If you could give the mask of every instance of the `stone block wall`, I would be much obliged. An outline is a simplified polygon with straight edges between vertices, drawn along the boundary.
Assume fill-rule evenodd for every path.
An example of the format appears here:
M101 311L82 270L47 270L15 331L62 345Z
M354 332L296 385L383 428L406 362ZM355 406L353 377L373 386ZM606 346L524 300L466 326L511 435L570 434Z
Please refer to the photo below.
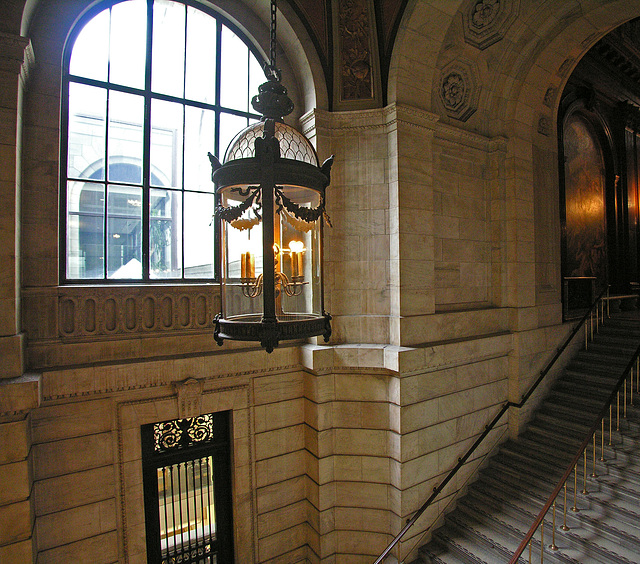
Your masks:
M0 562L8 564L24 564L35 562L33 546L33 528L34 524L33 511L32 470L33 458L31 446L31 436L30 419L28 415L21 414L0 421L0 485L0 545Z
M29 434L20 444L32 444L30 451L5 451L12 461L0 460L0 473L10 472L20 500L0 498L0 511L9 503L33 507L35 550L39 562L66 562L71 554L77 561L144 563L146 558L140 426L185 416L181 397L191 389L197 413L232 411L233 506L237 562L339 562L362 563L372 561L444 477L497 412L508 395L508 368L513 336L505 334L466 341L415 348L369 345L281 347L269 355L254 349L92 367L46 370L41 375L40 404L29 417L0 427L0 433L17 432ZM507 423L505 419L421 519L399 548L398 556L412 555L427 526L438 519L484 460L484 456L506 437ZM29 532L12 540L30 546Z
M492 142L479 136L466 135L455 139L450 130L442 129L434 143L435 164L434 189L435 307L437 311L461 310L496 305L493 287L501 282L493 278L494 264L502 259L501 255L493 252L492 228L501 210L500 201L488 191L489 182L499 182L499 179L488 178L490 152L494 152L499 142Z

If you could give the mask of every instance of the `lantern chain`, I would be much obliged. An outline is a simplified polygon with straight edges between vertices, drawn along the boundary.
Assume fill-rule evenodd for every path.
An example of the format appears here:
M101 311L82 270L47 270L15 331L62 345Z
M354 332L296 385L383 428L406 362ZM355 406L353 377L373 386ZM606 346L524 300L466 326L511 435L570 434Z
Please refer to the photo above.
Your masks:
M274 71L276 68L276 35L277 19L276 15L277 5L276 7L277 1L275 0L271 0L271 15L270 38L270 66Z

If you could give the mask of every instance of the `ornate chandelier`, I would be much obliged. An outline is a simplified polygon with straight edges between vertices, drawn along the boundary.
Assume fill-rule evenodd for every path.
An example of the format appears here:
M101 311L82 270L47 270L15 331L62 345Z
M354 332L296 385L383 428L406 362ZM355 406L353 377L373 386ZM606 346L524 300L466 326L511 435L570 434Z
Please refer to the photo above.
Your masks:
M282 341L322 335L327 342L331 334L330 315L324 311L322 254L325 214L325 190L330 181L331 157L320 167L316 151L304 135L283 122L283 117L292 113L294 106L280 80L280 70L276 68L276 0L271 0L271 42L270 63L264 67L268 81L259 87L259 94L252 99L252 107L262 115L262 119L243 130L233 139L226 151L223 165L209 153L216 194L216 217L219 221L221 235L220 239L222 312L216 317L214 337L220 346L225 339L259 342L269 353Z

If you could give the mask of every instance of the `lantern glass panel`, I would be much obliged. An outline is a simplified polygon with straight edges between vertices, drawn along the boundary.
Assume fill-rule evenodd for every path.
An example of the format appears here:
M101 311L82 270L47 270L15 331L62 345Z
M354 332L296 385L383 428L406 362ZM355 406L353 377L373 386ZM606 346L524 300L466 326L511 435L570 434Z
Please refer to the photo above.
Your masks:
M288 289L281 288L280 307L276 308L277 316L283 320L311 316L322 316L321 293L320 246L321 233L320 226L321 218L311 221L304 221L284 205L280 213L276 213L275 223L278 233L276 238L280 248L280 255L276 269L284 274L283 284L288 284ZM302 209L315 210L320 204L320 195L317 191L297 186L282 186L282 192L285 200Z
M263 257L262 246L262 223L256 214L257 199L250 208L244 212L238 220L230 222L222 220L222 260L223 306L226 319L253 321L259 321L263 311L263 302L262 295L251 296L258 291L256 284L262 272ZM222 207L233 208L242 204L251 195L243 196L250 187L244 186L230 186L220 191Z

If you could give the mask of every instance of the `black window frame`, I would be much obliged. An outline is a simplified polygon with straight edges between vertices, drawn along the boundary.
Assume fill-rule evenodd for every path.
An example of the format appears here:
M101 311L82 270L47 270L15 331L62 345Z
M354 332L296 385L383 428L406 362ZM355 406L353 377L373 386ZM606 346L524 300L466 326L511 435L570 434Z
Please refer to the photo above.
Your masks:
M153 0L147 0L146 61L144 90L70 74L69 68L76 39L86 24L101 12L128 0L104 0L87 11L75 24L68 37L63 56L61 95L59 193L59 284L88 285L156 284L169 285L185 285L218 282L220 278L220 222L214 219L213 266L213 277L185 277L184 266L184 243L185 213L183 204L181 214L181 277L150 277L150 217L149 206L151 189L165 189L150 182L152 174L150 170L151 100L161 100L213 111L215 118L215 142L211 152L221 160L227 147L220 147L220 123L222 114L243 117L252 120L259 120L261 115L249 109L245 112L220 105L221 94L222 26L226 27L241 40L263 68L266 62L264 58L246 34L232 22L219 12L194 0L171 0L177 3L200 10L218 21L216 34L215 91L213 104L187 99L185 94L181 97L153 92L151 88ZM69 116L69 94L70 84L81 84L103 88L107 94L111 91L142 95L144 99L142 181L139 185L142 189L142 278L110 278L107 265L108 247L108 209L105 201L102 238L104 247L103 276L91 278L72 278L67 276L68 261L67 236L68 222L67 195L69 181L86 182L88 178L68 177ZM105 173L105 179L95 183L106 188L107 184L127 186L131 183L108 181ZM187 189L183 186L174 190L181 195L183 203L185 193L213 193ZM105 148L105 168L107 165L107 149ZM247 78L248 86L251 79L248 73ZM109 122L107 114L105 125Z

